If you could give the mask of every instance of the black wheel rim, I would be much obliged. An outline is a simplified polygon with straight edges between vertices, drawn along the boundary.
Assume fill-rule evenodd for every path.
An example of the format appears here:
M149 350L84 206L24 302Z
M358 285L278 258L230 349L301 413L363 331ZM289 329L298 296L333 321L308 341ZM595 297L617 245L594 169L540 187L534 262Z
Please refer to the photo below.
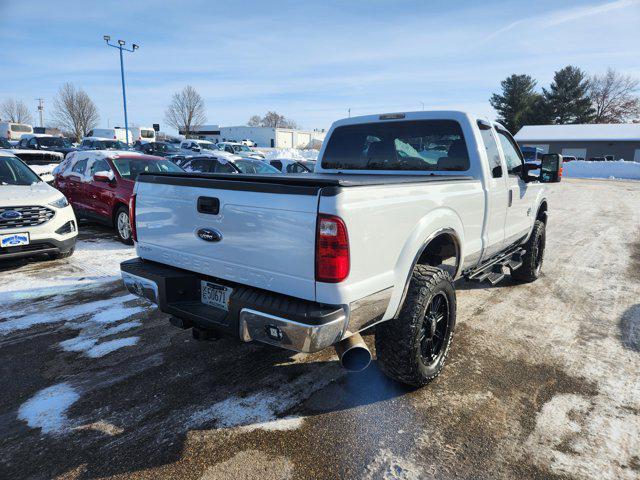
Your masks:
M448 299L444 293L438 293L432 297L425 312L420 338L420 355L422 360L425 365L431 365L438 362L444 351L445 344L448 333L449 317L450 316Z

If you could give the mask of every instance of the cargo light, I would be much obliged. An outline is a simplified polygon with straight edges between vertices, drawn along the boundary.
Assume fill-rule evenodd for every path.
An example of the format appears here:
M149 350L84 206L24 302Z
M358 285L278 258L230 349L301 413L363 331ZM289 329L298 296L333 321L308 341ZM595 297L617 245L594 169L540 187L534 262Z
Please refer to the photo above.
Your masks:
M350 257L348 236L346 226L341 218L335 216L322 214L318 216L317 225L316 250L316 281L331 283L338 283L347 278L350 268Z
M129 202L129 217L131 233L132 240L137 243L137 238L136 221L135 217L136 209L136 195L135 193L131 195Z

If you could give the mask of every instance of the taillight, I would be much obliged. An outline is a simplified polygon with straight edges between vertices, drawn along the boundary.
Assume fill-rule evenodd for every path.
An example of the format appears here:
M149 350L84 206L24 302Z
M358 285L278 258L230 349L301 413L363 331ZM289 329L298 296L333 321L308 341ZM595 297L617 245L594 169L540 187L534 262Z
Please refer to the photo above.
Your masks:
M131 232L132 240L137 243L136 219L135 221L136 203L136 194L132 194L129 201L129 217Z
M347 230L343 220L338 217L329 215L319 215L317 222L316 251L316 281L332 283L337 283L342 281L347 278L350 268L350 263L349 244Z

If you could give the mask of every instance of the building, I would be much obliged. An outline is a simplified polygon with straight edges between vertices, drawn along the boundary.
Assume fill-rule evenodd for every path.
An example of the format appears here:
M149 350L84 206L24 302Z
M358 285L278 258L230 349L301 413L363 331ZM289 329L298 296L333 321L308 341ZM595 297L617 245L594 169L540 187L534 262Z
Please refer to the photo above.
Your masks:
M640 162L640 122L631 124L585 124L563 125L546 125L524 126L515 136L517 143L522 147L537 147L545 153L556 153L566 156L573 156L579 159L589 160L593 158L602 158Z
M202 125L199 127L194 128L189 137L196 137L199 139L209 139L209 137L219 135L220 133L220 127L217 125ZM180 128L179 133L181 135L186 135L185 130Z
M292 129L265 127L235 126L225 127L220 127L217 125L204 125L193 130L192 137L211 141L240 141L248 139L256 143L258 147L285 148L319 148L325 137L327 131L321 130L305 131ZM185 134L181 130L180 134Z

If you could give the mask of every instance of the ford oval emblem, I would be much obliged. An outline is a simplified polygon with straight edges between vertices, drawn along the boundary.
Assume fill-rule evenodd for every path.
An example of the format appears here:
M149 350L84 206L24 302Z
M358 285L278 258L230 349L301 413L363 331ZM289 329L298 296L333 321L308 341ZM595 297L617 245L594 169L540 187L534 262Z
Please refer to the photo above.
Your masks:
M13 210L8 210L6 211L5 211L0 214L0 218L4 219L5 220L14 220L22 218L22 214L20 212Z
M222 234L218 231L214 229L206 228L202 228L197 231L197 236L203 240L210 242L219 242L222 238Z

